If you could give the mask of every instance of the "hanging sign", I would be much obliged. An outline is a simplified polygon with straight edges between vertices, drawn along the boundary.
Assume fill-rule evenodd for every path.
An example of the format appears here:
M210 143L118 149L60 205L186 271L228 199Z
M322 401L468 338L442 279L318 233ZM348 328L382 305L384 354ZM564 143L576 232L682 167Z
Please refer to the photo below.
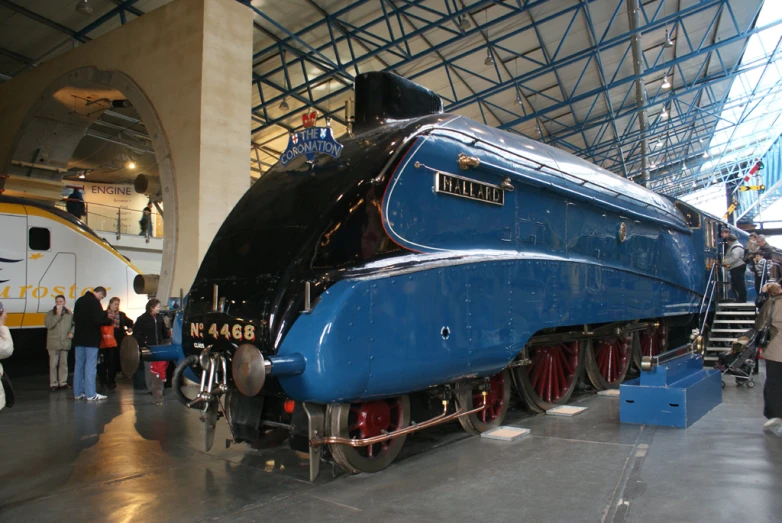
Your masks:
M293 160L301 155L305 155L309 163L314 162L315 154L320 153L326 154L335 158L339 157L344 146L337 142L330 127L311 127L303 130L290 134L288 144L280 158L280 162L284 167Z
M308 128L314 126L317 120L318 114L316 111L311 111L313 112L306 113L302 115L302 123L303 127Z

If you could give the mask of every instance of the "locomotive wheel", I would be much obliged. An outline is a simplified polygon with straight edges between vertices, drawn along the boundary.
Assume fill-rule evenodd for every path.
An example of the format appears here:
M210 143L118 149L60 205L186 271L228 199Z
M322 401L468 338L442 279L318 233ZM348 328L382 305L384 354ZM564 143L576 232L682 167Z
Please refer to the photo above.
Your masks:
M490 388L486 396L486 409L477 413L457 418L466 432L476 435L499 426L503 422L509 406L511 387L511 378L507 369L489 379ZM462 410L466 411L481 407L483 403L482 391L477 387L459 386L456 392L457 403Z
M624 379L632 359L633 347L638 345L638 335L634 334L621 339L615 336L588 341L585 353L585 366L587 374L593 386L598 390L614 389L618 388ZM636 351L641 350L636 347Z
M407 396L350 404L332 404L327 406L326 419L327 435L351 439L363 439L376 436L406 427L410 424L410 402ZM334 444L329 445L329 449L337 464L350 473L377 472L389 466L399 454L407 436L401 436L390 440L362 447L352 447L348 445Z
M535 412L543 412L554 407L567 403L575 388L583 366L585 348L586 342L575 341L547 346L528 347L530 365L514 368L514 374L517 385L529 409Z
M639 343L633 352L633 363L639 370L641 367L641 358L648 356L656 356L668 350L668 335L667 326L663 323L658 327L651 327L645 330L639 332Z

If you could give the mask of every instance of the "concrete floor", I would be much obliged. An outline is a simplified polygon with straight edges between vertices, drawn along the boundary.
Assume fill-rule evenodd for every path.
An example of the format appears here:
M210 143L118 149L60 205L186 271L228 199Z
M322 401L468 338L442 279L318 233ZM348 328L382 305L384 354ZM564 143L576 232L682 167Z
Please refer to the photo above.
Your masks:
M618 399L584 394L577 401L590 409L576 418L557 418L513 412L507 423L532 428L532 435L510 444L467 437L455 423L411 436L400 460L387 470L373 475L335 475L325 466L316 484L308 483L307 461L287 448L253 451L242 445L224 449L227 430L221 420L214 449L208 454L200 450L204 436L196 413L183 408L169 395L164 406L153 406L149 395L133 393L125 381L108 401L97 404L72 401L70 391L49 394L44 377L17 380L18 406L0 411L0 522L10 522L219 521L372 521L691 522L782 521L782 440L761 433L762 376L755 389L736 389L729 381L723 404L686 430L618 424Z

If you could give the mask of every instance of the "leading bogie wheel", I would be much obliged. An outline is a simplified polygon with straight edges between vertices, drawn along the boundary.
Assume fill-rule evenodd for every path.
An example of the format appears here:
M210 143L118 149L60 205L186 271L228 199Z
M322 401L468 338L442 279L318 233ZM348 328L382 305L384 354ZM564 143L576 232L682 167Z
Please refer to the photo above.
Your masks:
M326 425L327 435L356 440L365 439L389 433L410 426L410 402L408 396L348 404L328 404L326 415ZM365 446L355 447L343 444L330 444L329 449L333 458L342 468L351 473L377 472L389 466L399 454L404 444L406 435Z
M572 341L564 343L527 347L530 364L513 368L517 386L529 409L535 412L543 412L560 405L566 404L571 396L582 373L586 341Z
M489 388L486 395L486 408L479 412L458 418L465 431L472 434L479 434L500 426L504 420L509 405L511 389L511 378L507 369L489 379ZM473 386L459 386L456 390L457 405L464 411L468 411L481 407L484 401L482 392L477 384Z
M637 333L622 337L613 336L586 341L587 345L585 353L585 369L592 384L597 390L618 389L624 379L630 365L633 352L638 350L639 337Z

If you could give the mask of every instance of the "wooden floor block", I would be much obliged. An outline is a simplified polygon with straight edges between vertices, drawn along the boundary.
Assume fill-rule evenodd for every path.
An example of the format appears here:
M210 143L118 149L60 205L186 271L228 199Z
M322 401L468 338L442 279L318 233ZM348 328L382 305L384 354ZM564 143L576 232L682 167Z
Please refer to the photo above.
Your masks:
M547 410L546 413L548 415L571 417L580 414L585 411L588 407L568 405L563 405Z
M506 426L501 426L481 434L481 437L489 439L494 439L504 441L513 441L522 437L530 433L532 431L526 428Z
M618 397L620 396L620 390L618 389L607 389L609 390L604 390L597 392L598 397L599 396Z

